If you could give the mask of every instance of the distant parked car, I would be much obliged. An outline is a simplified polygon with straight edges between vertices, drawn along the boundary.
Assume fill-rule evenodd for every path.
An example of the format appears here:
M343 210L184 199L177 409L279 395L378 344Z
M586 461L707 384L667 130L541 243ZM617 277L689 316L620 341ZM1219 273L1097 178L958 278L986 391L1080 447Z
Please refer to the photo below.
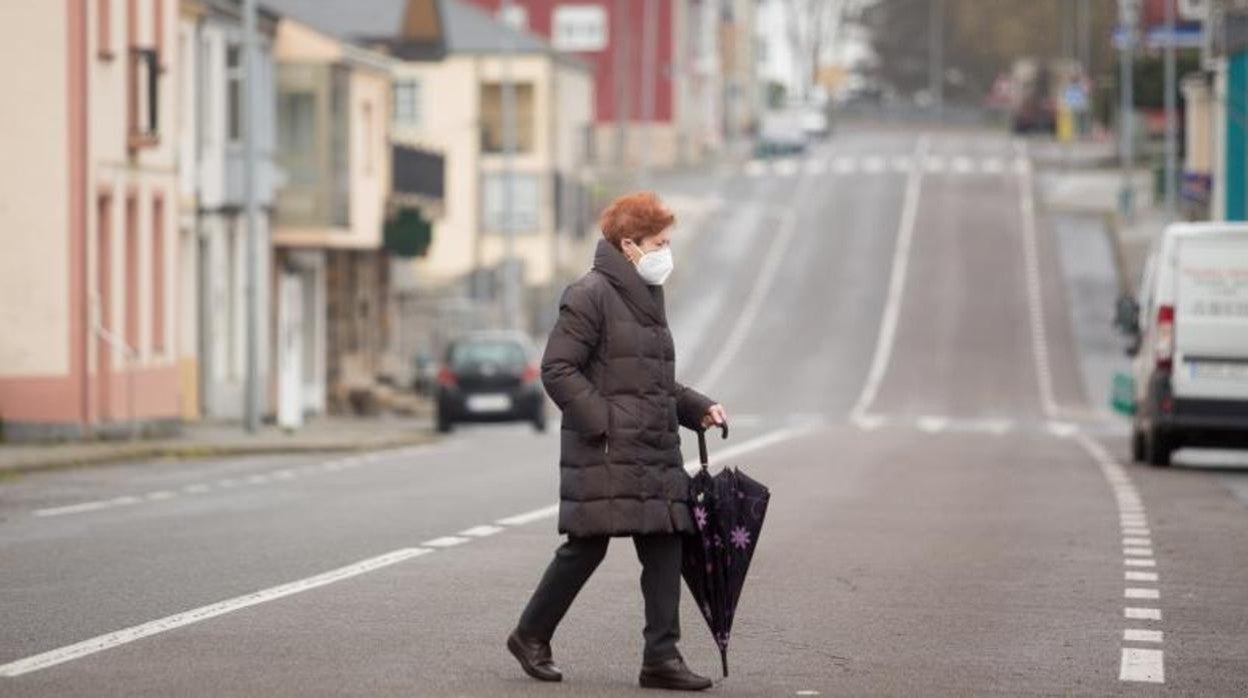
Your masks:
M1248 225L1228 223L1171 224L1156 242L1147 263L1138 299L1120 300L1117 325L1132 338L1134 399L1133 459L1160 466L1169 465L1173 451L1184 446L1204 446L1248 442Z
M455 424L465 422L530 422L538 432L546 430L545 400L539 377L538 357L531 341L524 334L512 332L480 332L466 335L450 344L437 374L436 405L436 426L439 432L449 432Z
M755 145L755 157L789 156L799 155L805 152L808 143L807 134L803 127L803 114L795 109L786 111L770 112L763 115Z

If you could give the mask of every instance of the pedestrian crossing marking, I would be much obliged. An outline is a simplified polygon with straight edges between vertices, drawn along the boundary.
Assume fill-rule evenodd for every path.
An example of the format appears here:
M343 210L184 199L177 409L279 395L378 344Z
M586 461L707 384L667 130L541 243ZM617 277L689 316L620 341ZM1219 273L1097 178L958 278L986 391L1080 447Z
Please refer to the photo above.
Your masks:
M830 158L812 156L802 160L791 158L767 159L752 159L746 162L741 171L747 178L792 177L802 174L817 176L827 174L838 176L847 176L862 173L870 175L893 174L909 174L917 164L913 157L902 155L893 156L877 155L841 155ZM998 156L973 157L964 155L948 156L929 155L918 163L927 174L943 174L965 176L1000 175L1009 171L1022 175L1030 171L1030 163L1024 157L1005 158Z

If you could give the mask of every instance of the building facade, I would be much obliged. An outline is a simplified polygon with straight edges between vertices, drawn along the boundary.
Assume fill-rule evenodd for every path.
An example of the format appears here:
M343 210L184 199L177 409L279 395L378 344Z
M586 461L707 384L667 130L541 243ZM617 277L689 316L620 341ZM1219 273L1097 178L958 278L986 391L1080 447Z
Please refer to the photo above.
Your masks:
M53 0L52 2L0 4L0 53L10 66L24 66L0 75L0 89L23 108L2 110L0 148L10 163L41 163L37 166L9 167L0 178L0 209L6 210L5 253L0 260L0 297L22 301L0 304L0 414L6 439L63 438L170 430L195 413L195 347L184 342L178 310L183 239L177 234L179 198L175 132L178 85L176 29L179 15L176 0Z
M558 51L573 55L590 66L595 87L592 152L595 162L616 165L654 164L663 165L695 161L722 147L728 117L724 101L736 102L735 90L750 88L724 79L722 41L726 39L752 44L752 30L728 31L739 20L752 19L753 12L733 14L737 6L749 3L702 0L513 0L513 16L502 19L545 38ZM493 13L498 13L502 0L467 0ZM732 109L732 118L744 124L750 115ZM753 71L752 59L742 55L744 71ZM738 56L735 48L727 55Z
M233 420L243 418L246 368L246 271L248 248L243 181L243 35L240 0L183 0L179 26L181 118L179 124L179 168L182 203L178 234L189 241L180 308L185 339L197 346L199 408L205 417ZM258 17L256 76L256 145L258 164L255 190L259 207L257 225L259 268L270 269L270 220L273 203L275 131L275 69L272 50L277 17L263 10ZM269 334L259 337L259 381L269 384ZM258 286L261 327L269 327L268 283ZM268 399L270 391L262 391L262 402Z
M277 66L277 164L283 181L277 192L273 236L274 360L279 368L275 387L278 422L296 426L304 414L348 407L352 392L373 382L387 341L385 324L388 298L388 258L382 244L391 176L391 154L387 128L391 107L390 63L382 56L357 48L288 15L278 23L275 47Z

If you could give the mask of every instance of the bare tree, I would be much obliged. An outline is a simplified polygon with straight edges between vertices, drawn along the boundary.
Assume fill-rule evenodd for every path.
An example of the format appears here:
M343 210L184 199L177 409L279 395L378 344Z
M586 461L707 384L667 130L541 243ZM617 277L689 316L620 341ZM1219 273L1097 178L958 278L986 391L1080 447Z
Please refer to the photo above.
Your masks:
M800 91L803 98L808 98L812 87L817 83L819 70L826 50L836 43L849 11L861 4L863 0L783 0L786 13L786 25L788 37L797 63Z

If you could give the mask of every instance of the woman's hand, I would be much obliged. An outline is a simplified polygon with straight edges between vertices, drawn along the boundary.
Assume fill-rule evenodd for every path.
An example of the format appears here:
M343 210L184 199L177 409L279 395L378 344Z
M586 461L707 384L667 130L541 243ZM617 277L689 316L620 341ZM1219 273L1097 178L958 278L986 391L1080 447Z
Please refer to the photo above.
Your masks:
M727 417L724 408L719 404L713 404L707 411L700 422L704 430L713 426L721 426L727 423Z

